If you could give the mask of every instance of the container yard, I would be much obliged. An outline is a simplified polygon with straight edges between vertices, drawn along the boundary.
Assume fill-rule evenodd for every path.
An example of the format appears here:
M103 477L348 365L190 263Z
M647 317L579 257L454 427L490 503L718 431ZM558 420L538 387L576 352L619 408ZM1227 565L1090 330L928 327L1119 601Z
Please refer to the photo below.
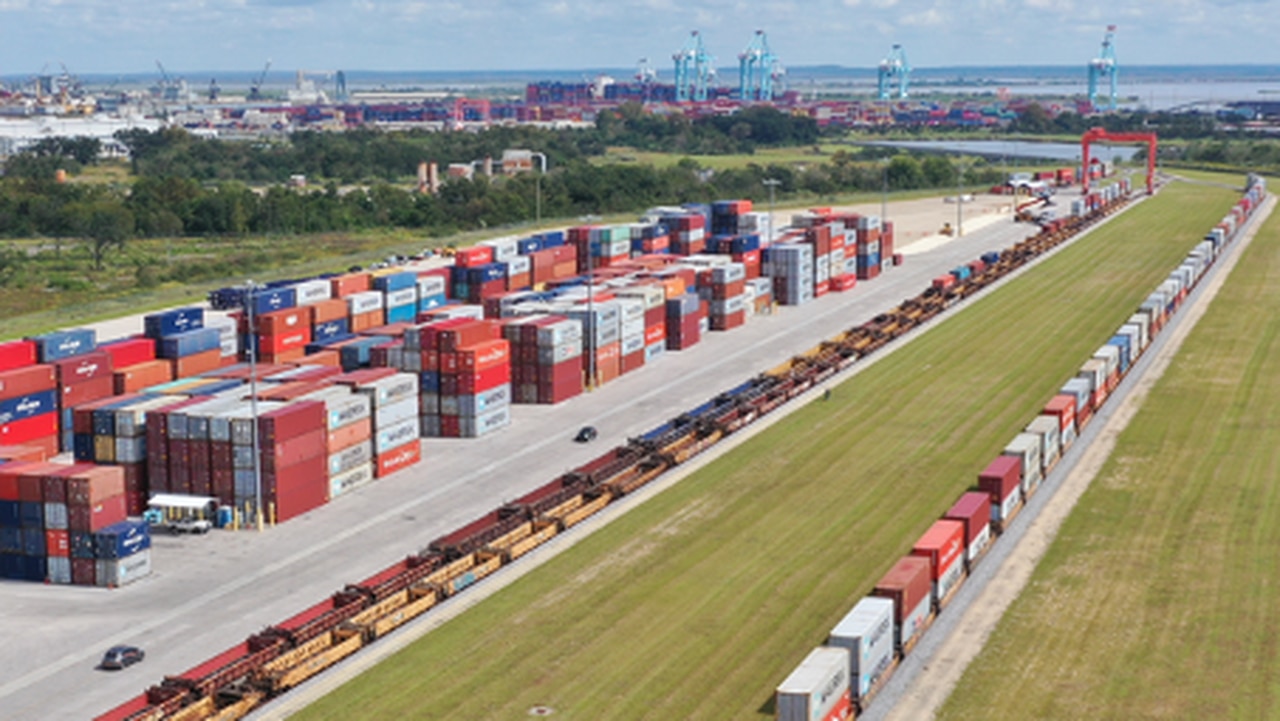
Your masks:
M710 294L712 302L717 300L716 296L731 296L740 291L736 287L737 280L746 280L737 276L736 271L730 271L730 273L726 273L722 270L717 273L718 268L711 270L707 275L709 282L707 283L709 296ZM457 571L467 575L468 580L463 586L472 584L477 578L481 578L497 567L503 558L498 555L492 555L484 557L480 557L480 553L476 553L475 557L470 558L470 562L473 563L476 570L458 569ZM468 365L468 362L474 363L477 355L464 353L458 357L456 340L451 342L445 342L445 347L453 348L454 355L452 361L443 361L438 359L444 370L456 370ZM367 374L372 373L372 371L356 371L348 370L345 375L351 375L356 378L348 379L358 389L362 383L369 383L374 382L375 378L367 377ZM384 423L388 425L393 424L400 423L398 415L394 415L393 406L397 404L391 398L382 398L385 403L384 411L387 411L387 417L384 417ZM613 484L607 484L610 494L620 494L628 492L627 484L622 482L618 482ZM339 640L335 638L334 642L336 646L349 649L358 647L352 639L344 638ZM600 320L604 316L596 315L589 315L589 319L595 323L586 324L587 327L598 332ZM589 336L596 336L595 342L601 346L612 340L612 336L601 336L597 333L589 333ZM382 369L378 372L384 374L382 378L395 378L399 375L408 375L403 373L397 374L393 369ZM290 441L294 438L285 433L282 437L270 437L265 441L272 442L277 442ZM395 357L397 348L393 346L385 349L384 357ZM953 562L946 565L946 571L942 571L944 576L950 570L956 560L957 556L952 554L951 561ZM461 406L457 403L465 403L465 401L457 400L459 401L452 401L453 405L447 410L458 410ZM637 304L637 320L640 320L640 316L643 316L643 305ZM965 286L962 284L956 284L957 291L963 296ZM1053 425L1056 429L1060 422L1057 418L1057 416L1053 416ZM295 423L291 425L287 424L292 429L302 428L303 425ZM506 342L506 339L501 339L490 337L488 342L499 341ZM378 402L379 392L375 390L372 394L375 399L375 403ZM601 360L597 352L591 356L595 360ZM1043 444L1043 432L1038 439L1039 443ZM471 323L484 323L479 319L474 319ZM621 316L626 315L626 311L621 311L616 315ZM523 537L512 539L512 543L518 542ZM306 415L299 411L294 411L294 415ZM831 255L827 251L826 254L819 254L826 256L828 261ZM438 343L438 339L431 341L425 344ZM417 388L413 388L412 392L416 397L417 392ZM281 293L275 293L274 297L279 298ZM607 304L608 300L602 300L602 304ZM543 529L539 529L539 533L545 530L545 525ZM721 314L727 317L733 314ZM461 589L463 587L458 587L453 590ZM503 352L507 352L508 345ZM522 529L519 533L526 533ZM208 352L204 350L195 352ZM815 284L820 283L815 279ZM370 353L371 358L375 353ZM469 356L472 361L467 361ZM470 387L466 387L462 389L470 389ZM962 524L954 524L958 527ZM596 309L592 309L588 312L594 311ZM473 397L471 403L475 402ZM590 326L595 324L595 328ZM465 558L460 558L460 560L465 560ZM940 599L940 601L945 601L945 599ZM366 375L360 375L362 372ZM448 398L453 396L444 396ZM521 548L527 548L527 543L526 546ZM451 363L455 365L447 365ZM411 374L409 378L413 378ZM826 249L829 250L829 245ZM829 284L829 277L827 281ZM594 300L594 296L591 300Z

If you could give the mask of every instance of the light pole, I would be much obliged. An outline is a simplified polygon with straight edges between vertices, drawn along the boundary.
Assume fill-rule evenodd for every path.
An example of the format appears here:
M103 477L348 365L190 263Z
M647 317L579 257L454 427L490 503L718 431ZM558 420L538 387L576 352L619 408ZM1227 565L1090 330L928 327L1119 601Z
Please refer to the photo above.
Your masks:
M587 243L587 269L588 307L588 321L584 326L584 344L588 357L587 390L592 391L596 385L596 355L597 349L595 341L598 334L599 326L594 315L593 256L591 252L590 241ZM580 218L587 226L600 219L600 216L590 214Z
M259 441L259 418L257 398L257 337L255 331L256 292L262 287L252 280L247 280L246 285L245 301L248 324L248 356L249 368L252 441L255 505L254 512L256 516L255 527L261 532L263 526L262 499L262 474Z
M957 213L956 238L962 236L963 232L962 224L963 192L963 179L967 166L967 162L962 158L957 160L957 192L956 201Z
M775 188L782 184L780 180L773 178L765 178L761 182L768 187L769 191L770 212L769 215L769 235L768 240L772 241L774 237L775 217L774 219L775 209Z
M890 162L888 158L881 159L882 181L882 194L880 226L883 230L885 221L887 218L887 197L888 191L887 172Z
M536 209L536 225L540 227L541 219L541 177L547 172L547 159L545 154L540 152L532 152L531 157L537 157L540 161L540 172L536 177L535 181L536 193L536 199L535 203Z

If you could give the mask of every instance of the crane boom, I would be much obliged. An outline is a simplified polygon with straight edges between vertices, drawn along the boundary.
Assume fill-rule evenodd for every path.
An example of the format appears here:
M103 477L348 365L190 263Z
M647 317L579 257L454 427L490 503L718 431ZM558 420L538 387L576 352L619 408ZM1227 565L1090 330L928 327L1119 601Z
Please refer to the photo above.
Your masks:
M1109 25L1103 40L1099 55L1091 60L1088 65L1088 101L1091 109L1097 110L1100 106L1107 110L1116 111L1118 104L1118 63L1115 55L1114 38L1116 29L1116 25ZM1102 106L1098 105L1099 81L1105 77L1109 85L1107 102Z
M909 77L912 69L909 64L904 48L899 44L894 44L889 55L879 64L878 73L877 95L880 100L889 100L892 96L899 100L907 98L909 89ZM892 86L896 82L896 91Z

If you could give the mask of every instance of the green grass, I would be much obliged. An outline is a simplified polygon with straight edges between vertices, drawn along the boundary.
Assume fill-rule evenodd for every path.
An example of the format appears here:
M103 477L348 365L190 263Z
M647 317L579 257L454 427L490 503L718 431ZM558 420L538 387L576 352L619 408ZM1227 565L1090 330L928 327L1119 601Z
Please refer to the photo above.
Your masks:
M1021 596L1016 600L943 709L943 719L1214 718L1276 718L1280 713L1280 612L1276 597L1280 574L1280 434L1276 411L1280 398L1280 223L1273 215L1261 231L1116 446L1108 462L1072 512Z
M688 158L697 162L699 166L717 170L746 168L751 165L765 166L770 164L796 166L821 164L829 162L833 154L840 150L852 150L849 146L826 144L826 145L777 148L761 148L750 154L704 155L691 155L678 153L639 151L631 148L619 147L609 148L605 155L591 158L592 163L600 165L616 164L649 165L659 168L674 166L682 160Z
M455 719L522 719L535 704L552 706L558 719L771 718L773 689L911 543L967 487L980 469L1161 279L1235 199L1228 190L1178 186L1141 205L834 390L833 401L811 404L610 525L300 713L299 719L378 718Z

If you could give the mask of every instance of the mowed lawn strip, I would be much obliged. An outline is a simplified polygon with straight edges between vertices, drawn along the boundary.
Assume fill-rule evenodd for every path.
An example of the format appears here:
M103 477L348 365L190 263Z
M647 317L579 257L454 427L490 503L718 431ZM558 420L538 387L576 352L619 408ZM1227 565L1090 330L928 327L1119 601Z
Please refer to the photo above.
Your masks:
M771 691L827 631L973 480L978 472L1128 315L1235 200L1229 190L1179 186L1132 210L834 390L832 401L812 404L596 533L577 546L305 710L299 718L523 719L533 705L549 705L560 719L639 718L746 718L772 714Z
M1147 401L1120 438L1110 460L1081 499L1019 597L943 708L944 719L1213 718L1275 718L1280 712L1280 396L1280 221L1274 215L1260 232Z

